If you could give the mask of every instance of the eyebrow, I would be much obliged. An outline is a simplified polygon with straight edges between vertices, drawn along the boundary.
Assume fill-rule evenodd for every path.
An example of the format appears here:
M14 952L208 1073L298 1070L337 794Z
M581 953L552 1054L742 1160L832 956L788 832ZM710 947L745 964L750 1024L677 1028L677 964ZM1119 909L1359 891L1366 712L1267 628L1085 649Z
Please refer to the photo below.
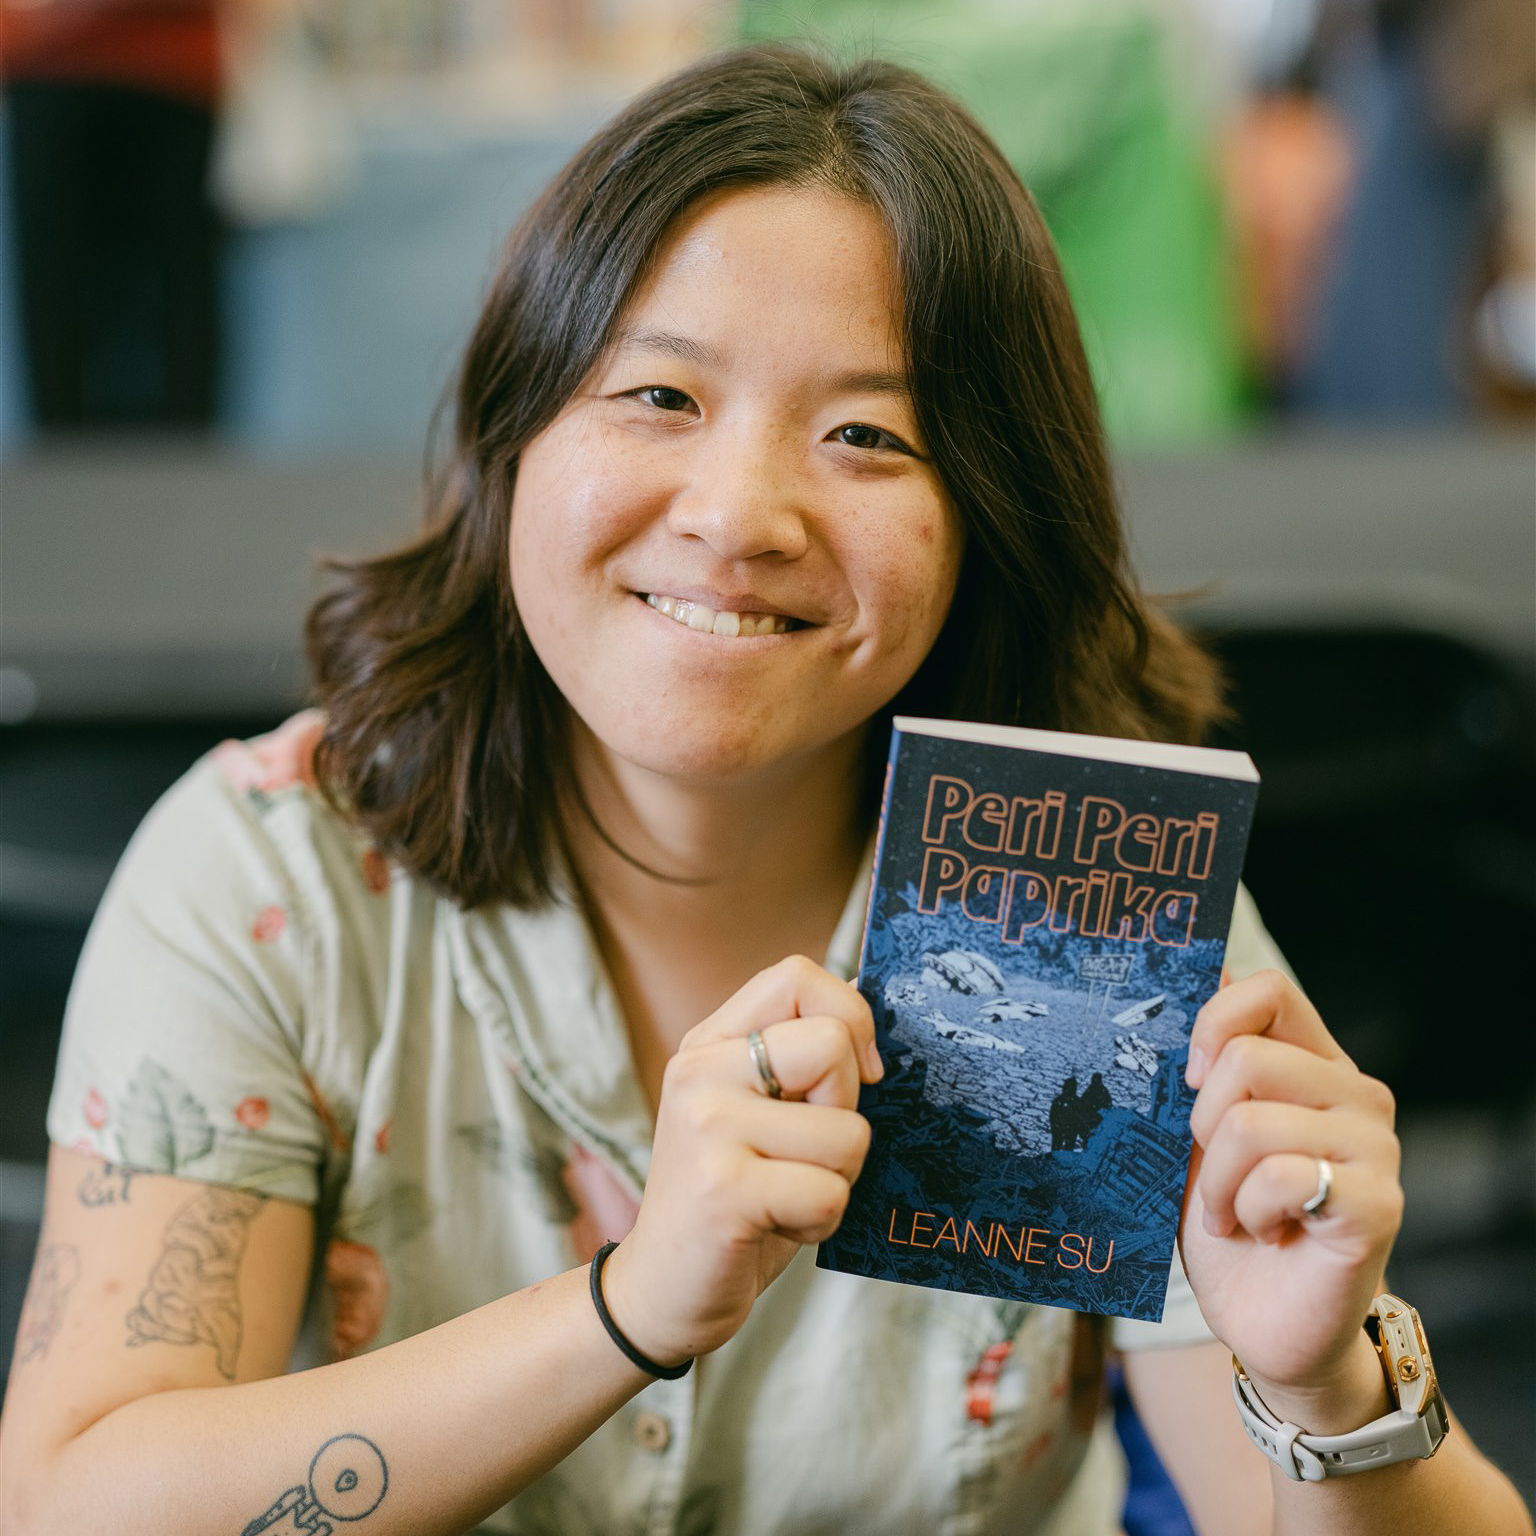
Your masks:
M616 350L652 352L709 367L724 368L727 363L727 356L720 348L679 334L653 329L638 329L625 327L616 337ZM815 381L823 392L829 394L847 393L885 395L910 401L912 393L908 378L902 373L875 370L851 372L820 377Z
M707 366L723 367L726 361L725 354L718 348L679 334L651 329L636 329L625 327L616 336L616 349L652 352Z

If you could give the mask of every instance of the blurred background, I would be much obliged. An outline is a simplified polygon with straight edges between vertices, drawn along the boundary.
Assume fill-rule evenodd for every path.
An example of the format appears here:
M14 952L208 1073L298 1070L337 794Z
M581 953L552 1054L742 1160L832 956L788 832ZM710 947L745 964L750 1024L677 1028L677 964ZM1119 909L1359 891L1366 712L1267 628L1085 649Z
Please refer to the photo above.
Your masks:
M413 529L428 430L508 227L585 136L634 90L707 49L746 37L797 36L915 64L973 105L1034 191L1059 244L1101 390L1142 577L1212 639L1229 665L1236 713L1221 739L1253 753L1264 779L1248 877L1275 935L1346 1048L1399 1093L1409 1205L1392 1281L1424 1313L1452 1405L1530 1499L1536 1496L1536 1018L1530 974L1536 895L1536 19L1520 0L801 0L0 0L0 1275L0 1337L14 1332L40 1212L46 1099L68 979L94 905L129 832L162 789L219 738L267 729L304 698L298 635L316 554L378 550Z

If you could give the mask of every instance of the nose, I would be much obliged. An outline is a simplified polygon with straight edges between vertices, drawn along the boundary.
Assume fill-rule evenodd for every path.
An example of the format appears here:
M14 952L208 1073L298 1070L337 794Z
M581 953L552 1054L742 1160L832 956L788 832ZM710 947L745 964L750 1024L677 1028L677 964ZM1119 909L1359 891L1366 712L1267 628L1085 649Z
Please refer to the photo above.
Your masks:
M744 445L739 440L719 443L691 457L686 481L675 492L668 511L668 526L674 533L703 541L722 561L743 561L767 555L794 560L804 554L809 542L805 511L794 477L770 444Z

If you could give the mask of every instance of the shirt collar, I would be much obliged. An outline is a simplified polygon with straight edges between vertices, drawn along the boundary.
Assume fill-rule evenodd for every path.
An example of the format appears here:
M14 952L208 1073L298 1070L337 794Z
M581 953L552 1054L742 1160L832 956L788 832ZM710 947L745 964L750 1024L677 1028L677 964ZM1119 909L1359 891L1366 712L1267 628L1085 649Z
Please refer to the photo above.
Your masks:
M627 1028L587 918L568 888L538 910L528 911L502 906L463 911L444 901L443 918L459 994L471 1014L496 1043L506 1065L546 1112L582 1143L605 1157L637 1196L643 1184L654 1128L649 1106L635 1071ZM826 953L825 968L846 980L855 976L868 905L874 848L872 841L861 863Z

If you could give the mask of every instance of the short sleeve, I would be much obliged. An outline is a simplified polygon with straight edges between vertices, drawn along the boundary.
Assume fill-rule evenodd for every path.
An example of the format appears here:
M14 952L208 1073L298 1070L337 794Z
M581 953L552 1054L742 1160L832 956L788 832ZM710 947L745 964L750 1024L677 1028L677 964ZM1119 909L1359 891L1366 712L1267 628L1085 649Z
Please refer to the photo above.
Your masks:
M1111 1332L1112 1345L1121 1351L1180 1346L1213 1341L1176 1250L1172 1262L1162 1321L1156 1324L1138 1320L1115 1319ZM1226 968L1236 980L1262 969L1275 968L1290 974L1289 967L1262 922L1253 898L1242 884L1236 893L1226 952Z
M303 1058L303 1003L308 960L304 913L282 863L259 823L255 808L205 759L165 795L135 834L97 910L70 993L48 1123L50 1140L141 1169L240 1187L309 1204L317 1200L326 1139Z
M1253 898L1245 886L1240 884L1236 893L1225 958L1226 968L1234 980L1242 979L1262 969L1278 969L1295 981L1294 974L1263 923Z

